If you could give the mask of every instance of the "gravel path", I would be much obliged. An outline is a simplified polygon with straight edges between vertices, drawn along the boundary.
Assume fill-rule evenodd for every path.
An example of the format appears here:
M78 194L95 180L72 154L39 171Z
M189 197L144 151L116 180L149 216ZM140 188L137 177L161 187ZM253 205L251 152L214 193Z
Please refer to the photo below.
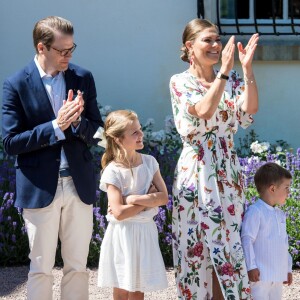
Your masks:
M26 284L28 268L29 267L23 266L22 267L4 268L0 268L0 299L7 300L26 300ZM173 268L166 271L169 283L169 288L164 290L152 293L146 293L145 299L164 300L177 300ZM111 289L100 289L97 285L97 270L92 269L89 270L90 276L90 300L97 300L101 299L104 300L112 299ZM284 289L284 300L300 300L300 270L293 271L294 281L293 285L289 287L285 286ZM59 285L62 274L61 269L54 269L53 272L55 277L54 288L54 299L59 300Z

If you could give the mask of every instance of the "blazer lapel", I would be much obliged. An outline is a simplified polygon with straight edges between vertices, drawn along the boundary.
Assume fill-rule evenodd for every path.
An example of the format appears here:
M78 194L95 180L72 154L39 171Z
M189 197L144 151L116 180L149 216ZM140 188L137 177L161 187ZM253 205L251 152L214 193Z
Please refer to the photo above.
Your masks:
M28 69L28 74L27 81L30 88L33 92L34 95L38 95L36 97L36 101L38 101L38 105L40 109L42 114L47 115L51 120L55 119L55 115L52 107L47 93L42 80L39 73L34 61L33 61L29 64Z
M77 77L74 73L73 67L72 69L70 65L69 67L65 72L66 91L66 98L67 100L68 92L70 89L73 90L74 95L78 94L77 93L78 87L77 81Z

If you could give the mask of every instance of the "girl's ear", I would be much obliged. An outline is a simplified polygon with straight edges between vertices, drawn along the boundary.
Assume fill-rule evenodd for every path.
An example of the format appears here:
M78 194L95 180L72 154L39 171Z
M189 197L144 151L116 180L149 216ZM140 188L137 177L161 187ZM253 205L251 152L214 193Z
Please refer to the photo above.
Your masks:
M115 143L119 146L121 146L121 139L119 138L114 138Z

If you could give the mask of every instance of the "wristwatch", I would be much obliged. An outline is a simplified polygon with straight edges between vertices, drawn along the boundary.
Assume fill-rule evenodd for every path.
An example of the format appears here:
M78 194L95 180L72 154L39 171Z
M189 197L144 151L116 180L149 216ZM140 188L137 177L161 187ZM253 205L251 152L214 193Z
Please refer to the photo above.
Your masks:
M229 78L230 77L226 75L221 73L222 72L218 72L216 76L218 79L223 79L228 80Z

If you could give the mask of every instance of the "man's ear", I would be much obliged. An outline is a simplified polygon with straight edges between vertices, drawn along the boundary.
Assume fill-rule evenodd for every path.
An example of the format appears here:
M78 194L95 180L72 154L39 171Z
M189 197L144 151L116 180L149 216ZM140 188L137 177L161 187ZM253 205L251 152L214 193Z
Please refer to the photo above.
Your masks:
M45 51L46 47L43 43L39 42L37 45L37 50L39 54L43 53Z

